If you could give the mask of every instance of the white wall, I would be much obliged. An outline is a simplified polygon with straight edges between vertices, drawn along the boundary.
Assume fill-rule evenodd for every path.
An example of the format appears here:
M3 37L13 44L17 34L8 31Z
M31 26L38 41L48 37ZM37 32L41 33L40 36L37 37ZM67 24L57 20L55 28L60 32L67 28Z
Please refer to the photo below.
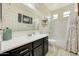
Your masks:
M2 6L2 23L3 21L2 26L3 29L8 26L10 28L14 31L24 31L33 30L34 29L34 25L32 24L18 23L18 13L20 13L27 16L33 17L33 20L35 20L34 17L35 16L32 10L31 12L30 9L24 5L20 3L11 3L13 4L9 3L3 3Z
M49 20L47 21L47 25L43 26L42 24L42 20L43 20L45 19L41 17L39 20L39 31L40 33L44 33L49 34L49 23L50 25L49 21L50 22L50 18L46 19Z

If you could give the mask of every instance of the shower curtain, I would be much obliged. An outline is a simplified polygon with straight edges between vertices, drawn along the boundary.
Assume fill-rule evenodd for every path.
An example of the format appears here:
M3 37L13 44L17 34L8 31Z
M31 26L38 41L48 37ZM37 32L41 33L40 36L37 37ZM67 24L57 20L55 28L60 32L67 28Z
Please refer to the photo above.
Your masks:
M70 53L78 54L78 30L77 26L78 22L77 24L77 19L76 15L71 15L68 20L67 33L67 40L66 47L67 51L72 52Z

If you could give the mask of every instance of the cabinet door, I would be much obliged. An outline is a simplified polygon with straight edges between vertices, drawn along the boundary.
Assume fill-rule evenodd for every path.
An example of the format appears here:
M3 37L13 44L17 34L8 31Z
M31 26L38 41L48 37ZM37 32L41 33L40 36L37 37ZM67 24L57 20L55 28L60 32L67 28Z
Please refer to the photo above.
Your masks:
M47 40L44 44L44 53L45 55L48 51L48 44Z
M48 37L46 37L44 38L44 42L43 51L44 55L46 55L48 51Z
M34 49L34 56L42 56L43 54L42 45L40 45L40 46Z
M44 40L40 39L33 42L33 48L35 48L42 44L44 42L42 41Z
M17 48L10 51L11 55L16 56L21 56L26 54L30 51L32 50L32 43L30 43L25 45L24 45Z

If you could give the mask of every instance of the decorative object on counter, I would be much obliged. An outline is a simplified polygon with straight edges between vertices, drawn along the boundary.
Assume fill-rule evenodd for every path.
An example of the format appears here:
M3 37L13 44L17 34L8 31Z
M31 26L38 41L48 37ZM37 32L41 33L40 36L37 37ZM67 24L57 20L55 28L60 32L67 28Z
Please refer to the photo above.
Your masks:
M12 30L11 29L7 27L7 28L3 30L3 41L6 41L12 39Z

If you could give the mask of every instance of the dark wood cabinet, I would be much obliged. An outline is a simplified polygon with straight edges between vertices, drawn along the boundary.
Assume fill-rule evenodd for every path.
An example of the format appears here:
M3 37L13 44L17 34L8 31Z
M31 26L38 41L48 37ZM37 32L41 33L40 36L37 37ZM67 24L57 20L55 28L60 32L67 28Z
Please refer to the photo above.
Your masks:
M25 45L24 45L14 49L6 52L9 53L10 53L11 56L23 56L27 54L27 55L30 54L28 55L32 54L32 43L30 43Z
M32 51L29 52L23 55L24 56L32 56Z
M48 37L45 37L44 40L43 51L45 52L43 53L45 56L48 51Z
M41 39L34 41L33 44L33 48L39 47L38 46L43 44L43 40Z
M34 56L42 56L43 55L42 51L43 53L42 46L41 44L40 46L34 49Z
M1 56L10 56L10 53L3 53L1 54L0 55Z
M34 42L33 43L33 56L42 56L43 54L43 39L40 39Z
M42 38L33 42L26 44L11 50L6 52L2 54L0 54L2 56L42 56L47 54L48 50L48 36L43 38Z

